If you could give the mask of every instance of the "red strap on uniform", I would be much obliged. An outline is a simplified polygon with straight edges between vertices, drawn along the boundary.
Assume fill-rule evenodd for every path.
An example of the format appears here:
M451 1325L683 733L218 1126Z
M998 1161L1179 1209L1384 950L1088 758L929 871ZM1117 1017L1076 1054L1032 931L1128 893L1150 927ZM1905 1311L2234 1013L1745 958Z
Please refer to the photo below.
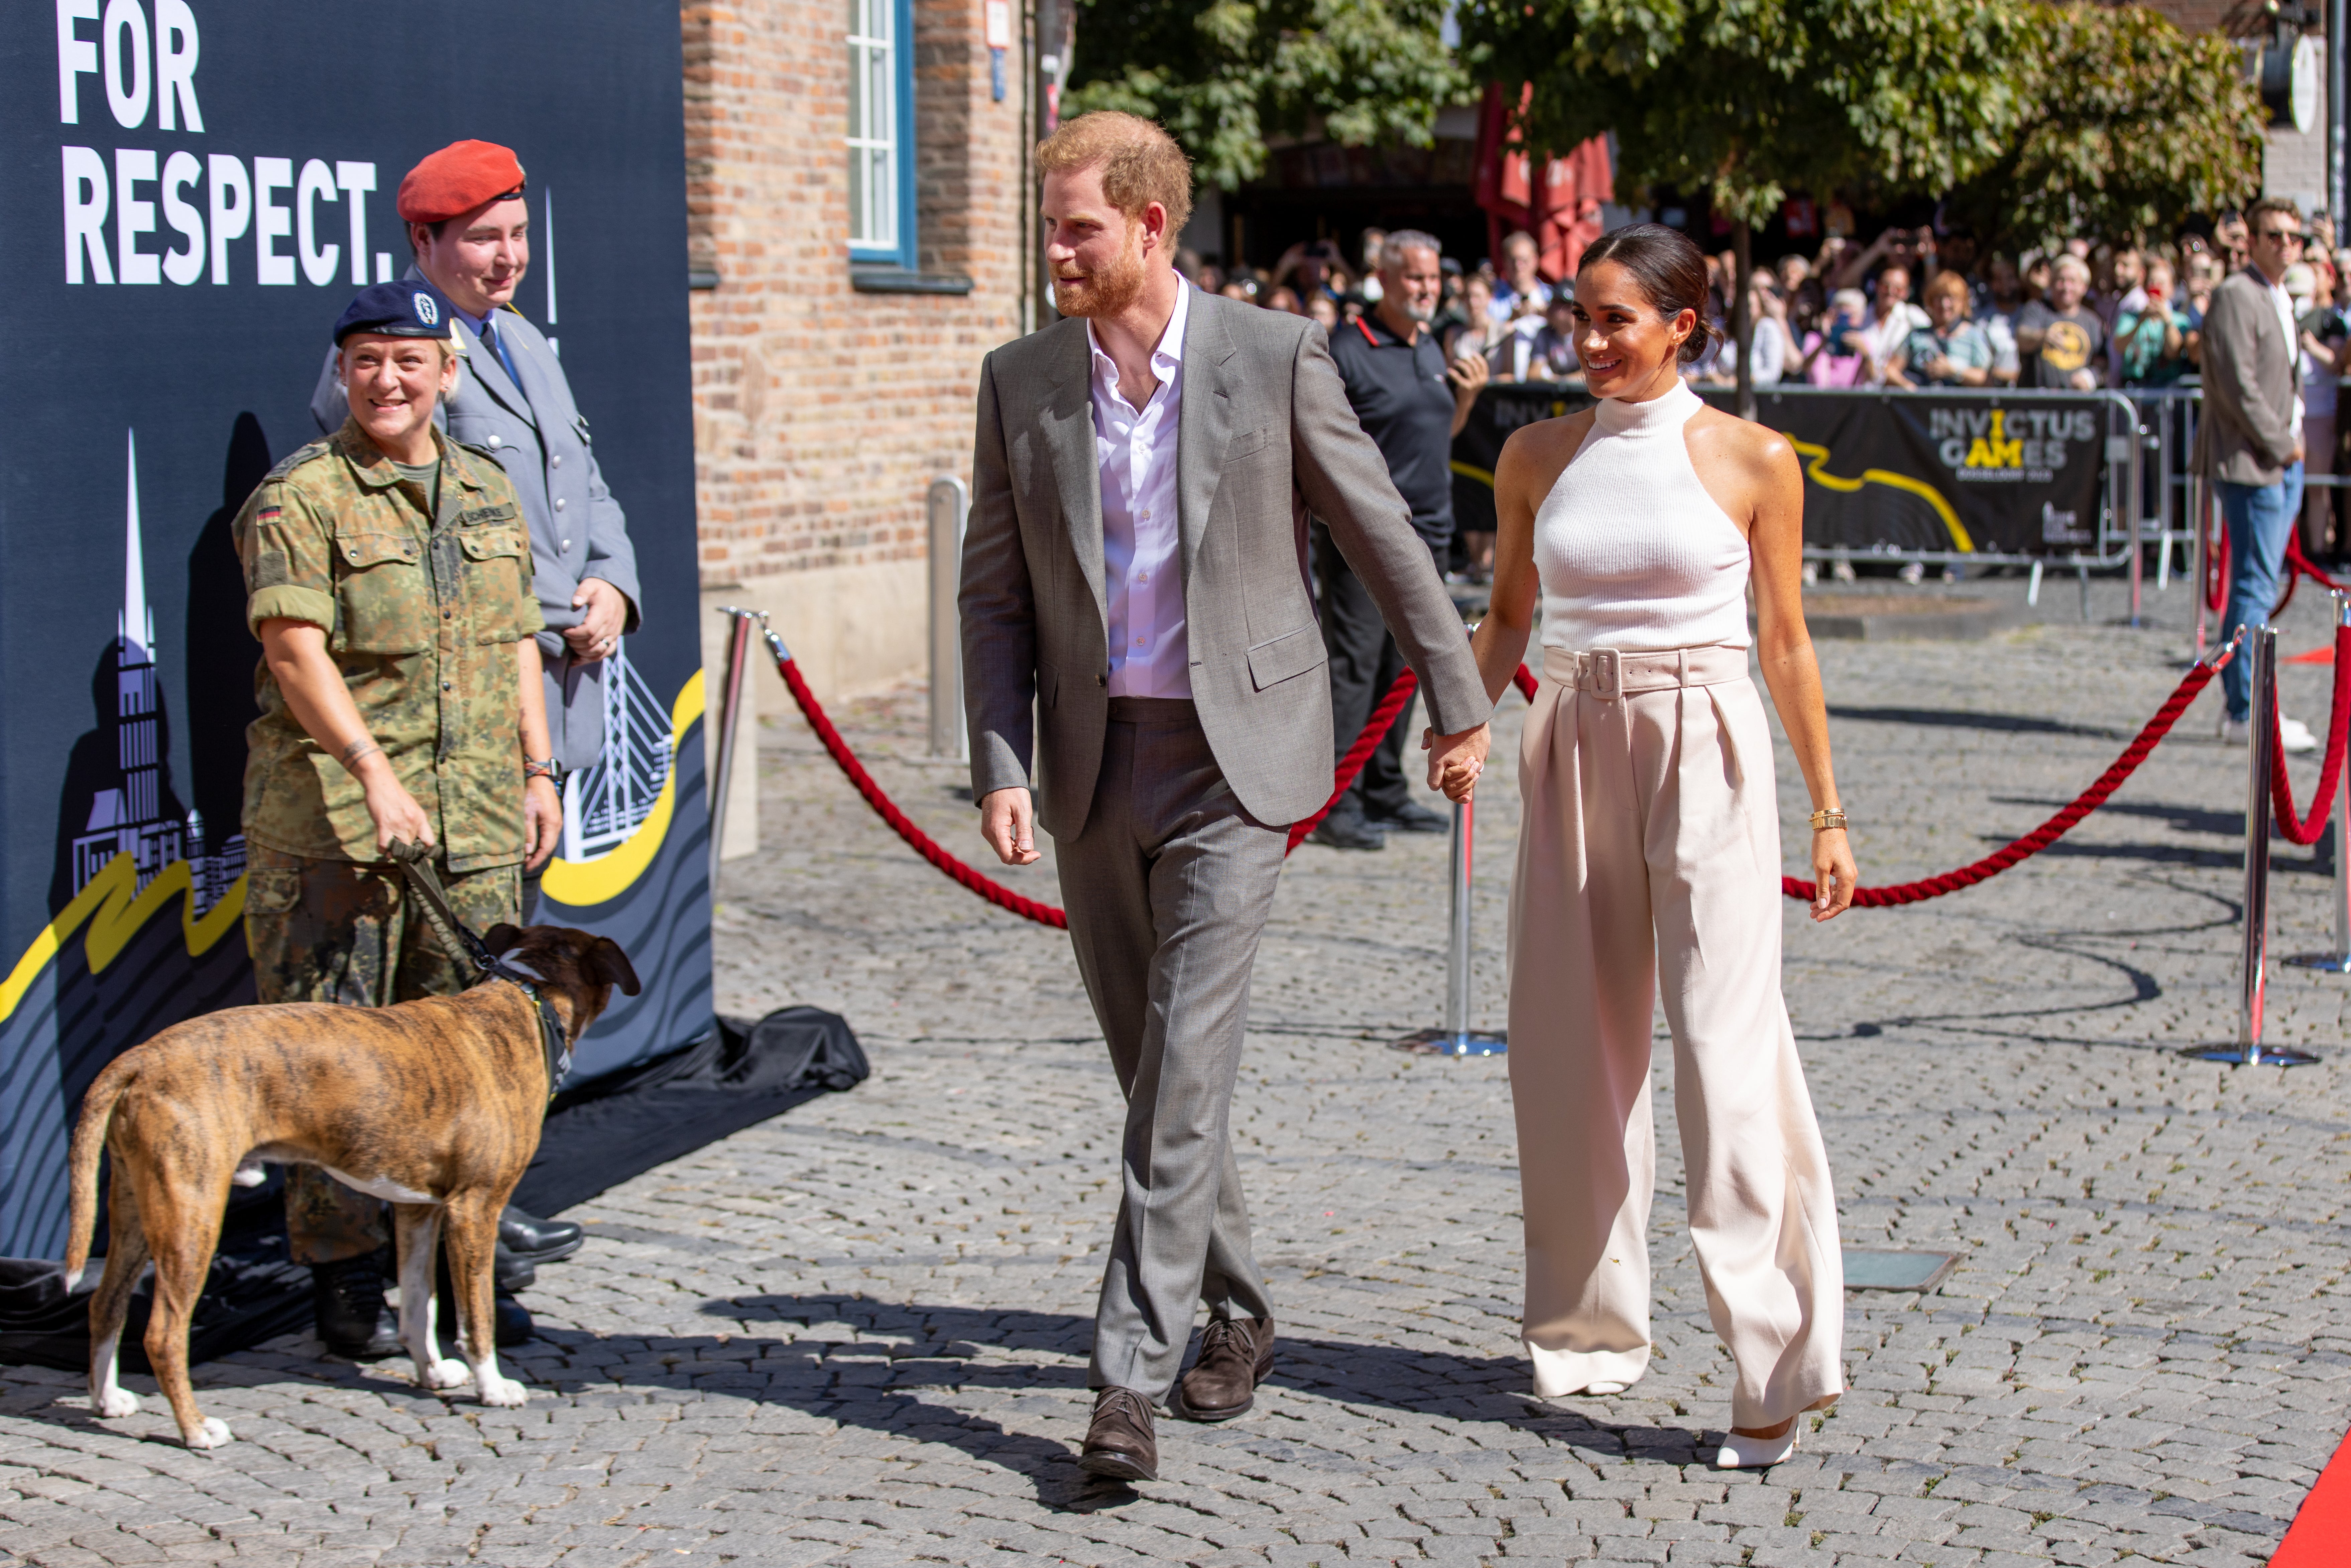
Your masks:
M1371 345L1375 348L1380 346L1377 340L1372 332L1365 320L1361 315L1355 319L1354 323Z

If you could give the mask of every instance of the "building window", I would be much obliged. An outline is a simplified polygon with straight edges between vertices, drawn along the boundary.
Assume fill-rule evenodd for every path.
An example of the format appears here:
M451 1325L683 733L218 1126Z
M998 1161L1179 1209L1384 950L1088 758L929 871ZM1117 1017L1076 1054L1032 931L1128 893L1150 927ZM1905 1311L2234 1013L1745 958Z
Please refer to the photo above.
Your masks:
M911 0L851 0L849 61L850 249L853 262L915 267L912 153Z

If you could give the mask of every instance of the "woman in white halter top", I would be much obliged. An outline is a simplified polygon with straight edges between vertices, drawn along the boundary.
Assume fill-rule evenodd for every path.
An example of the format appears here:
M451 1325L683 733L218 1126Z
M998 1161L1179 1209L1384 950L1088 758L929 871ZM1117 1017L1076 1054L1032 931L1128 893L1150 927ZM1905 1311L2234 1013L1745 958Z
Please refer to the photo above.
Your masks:
M1520 744L1523 820L1511 904L1509 1032L1528 1255L1523 1336L1541 1397L1620 1393L1644 1375L1650 1354L1647 1223L1654 1182L1650 1028L1661 974L1687 1179L1687 1218L1714 1322L1736 1365L1719 1468L1777 1463L1795 1447L1798 1416L1841 1394L1842 1272L1830 1170L1781 994L1781 852L1770 729L1749 673L1748 586L1753 580L1759 660L1819 811L1811 858L1823 894L1811 916L1830 919L1849 904L1855 877L1833 778L1822 689L1800 601L1802 477L1795 454L1778 434L1704 407L1679 375L1706 343L1704 257L1679 232L1645 225L1611 233L1585 252L1575 287L1577 347L1597 408L1526 427L1510 438L1495 475L1499 527L1490 611L1474 643L1489 691L1498 696L1524 654L1540 594L1542 674Z

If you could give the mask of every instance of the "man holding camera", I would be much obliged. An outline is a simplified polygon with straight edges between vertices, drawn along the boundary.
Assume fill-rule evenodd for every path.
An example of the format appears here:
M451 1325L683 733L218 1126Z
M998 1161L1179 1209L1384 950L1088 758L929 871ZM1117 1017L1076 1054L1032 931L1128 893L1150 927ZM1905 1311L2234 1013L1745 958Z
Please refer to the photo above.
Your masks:
M1380 251L1381 298L1374 309L1332 333L1330 347L1355 415L1378 449L1442 575L1455 527L1449 449L1489 374L1486 359L1472 350L1447 365L1432 327L1442 292L1441 246L1428 234L1407 230L1388 234ZM1332 689L1336 753L1343 757L1406 664L1371 595L1318 521L1311 534ZM1332 847L1373 850L1384 847L1385 827L1410 831L1445 831L1447 818L1412 800L1402 761L1414 706L1408 701L1357 779L1312 834L1313 841Z

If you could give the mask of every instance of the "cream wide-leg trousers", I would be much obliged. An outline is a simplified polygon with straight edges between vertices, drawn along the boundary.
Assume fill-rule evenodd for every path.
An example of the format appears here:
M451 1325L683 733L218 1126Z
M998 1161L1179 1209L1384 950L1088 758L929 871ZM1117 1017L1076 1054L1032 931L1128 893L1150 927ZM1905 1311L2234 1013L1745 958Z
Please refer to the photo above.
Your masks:
M1736 1362L1730 1425L1766 1428L1841 1390L1842 1264L1828 1163L1782 1000L1779 831L1769 727L1741 648L1709 646L1659 653L1549 650L1521 742L1522 823L1510 909L1509 1061L1520 1149L1527 1260L1523 1335L1542 1397L1642 1376L1650 1356L1647 1227L1656 1170L1650 1083L1652 1009L1659 977L1675 1051L1676 1101L1687 1169L1688 1220L1714 1326Z

